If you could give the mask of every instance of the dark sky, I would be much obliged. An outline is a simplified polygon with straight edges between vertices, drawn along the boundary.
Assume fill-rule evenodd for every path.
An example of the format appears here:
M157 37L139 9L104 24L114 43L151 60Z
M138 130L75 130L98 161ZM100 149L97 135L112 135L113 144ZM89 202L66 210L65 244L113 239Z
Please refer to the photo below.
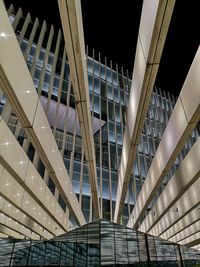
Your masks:
M101 52L102 62L105 56L108 60L112 60L114 65L117 63L125 69L129 70L130 75L132 74L137 37L142 5L142 0L125 0L121 1L111 0L81 0L82 4L83 21L85 38L85 42L89 47L89 55L92 55L92 48L94 48L96 57L98 57L98 52ZM190 66L200 42L200 32L199 28L200 22L200 0L176 0L175 8L173 14L162 57L161 62L156 81L157 86L178 96ZM29 10L33 17L37 16L58 28L61 27L58 8L57 4L57 0L4 0L7 6L11 3L17 8L21 6L25 13Z

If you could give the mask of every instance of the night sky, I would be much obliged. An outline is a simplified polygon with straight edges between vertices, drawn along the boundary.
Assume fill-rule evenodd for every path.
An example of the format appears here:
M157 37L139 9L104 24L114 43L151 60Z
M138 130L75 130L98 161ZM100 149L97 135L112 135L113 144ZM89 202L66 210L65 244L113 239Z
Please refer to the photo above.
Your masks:
M101 52L102 62L104 61L104 57L112 61L114 66L117 62L119 67L123 66L124 70L128 69L130 76L133 70L134 58L141 12L142 4L142 0L126 0L122 1L110 0L81 0L82 7L85 42L89 49L89 55L92 55L92 50L94 47L97 60L98 58L98 52ZM178 95L181 89L186 76L200 42L200 0L177 0L175 6L160 65L156 81L156 85L162 89ZM52 24L57 28L61 28L61 24L58 11L57 0L3 0L8 7L11 2L17 9L20 5L25 14L30 11L33 19L37 15L41 20L45 19L49 25Z

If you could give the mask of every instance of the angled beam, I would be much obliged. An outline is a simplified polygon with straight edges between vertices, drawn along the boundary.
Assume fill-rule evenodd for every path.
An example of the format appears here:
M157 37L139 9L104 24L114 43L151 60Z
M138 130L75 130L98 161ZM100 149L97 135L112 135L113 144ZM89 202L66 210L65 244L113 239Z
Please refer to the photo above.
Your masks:
M170 169L179 153L185 144L192 131L198 122L200 118L200 92L199 88L200 80L200 76L197 74L199 70L200 66L200 46L197 51L185 81L183 85L182 89L168 123L159 145L156 152L153 160L146 177L145 181L141 190L134 208L128 222L128 227L136 227L141 217L153 198L158 188L161 184L166 174Z
M5 34L0 39L0 86L12 107L15 111L26 133L37 152L55 183L64 200L65 200L70 211L80 225L85 224L85 219L75 194L64 163L59 151L54 137L36 91L29 71L25 62L17 40L2 0L0 0L0 15L1 19L0 28L0 32Z
M192 225L200 221L200 217L199 210L197 207L196 209L194 209L187 214L180 220L178 221L163 233L159 236L162 238L170 240L176 235L183 231Z
M68 218L66 214L59 205L58 202L51 192L47 185L38 172L35 168L33 164L29 159L11 131L2 118L0 120L0 162L2 165L8 172L11 175L10 180L16 179L10 185L9 187L2 183L2 178L0 174L0 193L3 191L6 197L15 203L20 205L23 202L21 198L25 191L29 194L33 201L36 201L38 207L42 209L46 217L50 216L53 221L56 228L60 228L64 232L68 230ZM42 224L42 217L34 217L34 211L32 211L31 216L37 220ZM18 195L17 194L17 187L19 190ZM9 177L5 178L9 181ZM4 178L3 181L7 181Z
M178 169L170 180L160 196L155 203L151 209L151 212L147 215L139 228L140 231L144 232L148 232L160 219L172 206L185 192L200 176L200 137L199 137L185 158L181 163Z
M10 238L14 238L18 239L23 238L25 237L25 235L24 235L20 233L15 230L12 229L14 228L9 227L2 223L0 223L0 232ZM26 236L27 239L28 237L29 239L29 236ZM13 223L14 225L14 222Z
M146 114L158 69L163 48L174 6L176 0L160 0L152 1L144 0L143 5L140 24L133 72L131 89L127 117L127 124L124 135L121 160L118 181L117 198L115 210L114 221L119 222L121 216L124 203L135 157L139 143L142 129L145 121Z
M70 68L70 76L72 81L76 104L79 121L84 147L85 157L87 162L89 178L90 182L92 197L94 209L97 217L100 217L100 212L99 203L97 182L96 165L94 145L93 132L91 121L89 93L85 49L83 30L81 9L81 5L80 0L58 0L58 2L65 42L65 45L68 57Z
M185 245L189 247L192 247L200 244L200 229L199 231L190 236L179 242L181 245Z
M171 238L170 237L169 241L177 243L179 243L185 239L186 239L194 235L199 232L200 232L200 221L198 221L193 224L189 226L185 229L175 235Z
M5 199L4 199L2 195L0 197L1 208L0 217L0 223L1 223L8 226L8 227L12 226L10 225L14 223L18 230L20 225L21 225L20 229L21 227L20 233L28 237L28 238L32 238L32 232L33 234L38 236L37 240L40 237L44 239L51 238L56 235L52 235L49 231L42 227L38 224L33 221L31 217L30 217L25 213L20 210Z
M192 246L193 249L200 250L200 241L199 239L199 244Z
M171 208L148 233L156 236L160 236L167 239L171 237L182 230L187 227L194 222L198 221L199 219L199 210L196 209L200 203L200 179L198 179L182 196Z

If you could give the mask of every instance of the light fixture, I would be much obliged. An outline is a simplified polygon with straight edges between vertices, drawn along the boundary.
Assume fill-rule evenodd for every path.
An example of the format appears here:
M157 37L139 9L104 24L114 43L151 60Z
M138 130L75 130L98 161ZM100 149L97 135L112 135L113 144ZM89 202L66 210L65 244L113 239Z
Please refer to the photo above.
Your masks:
M1 32L0 34L0 38L4 39L8 39L6 38L11 37L15 35L11 35L4 32Z
M1 38L5 39L6 37L6 36L5 32L1 32L3 33L0 33L0 38Z

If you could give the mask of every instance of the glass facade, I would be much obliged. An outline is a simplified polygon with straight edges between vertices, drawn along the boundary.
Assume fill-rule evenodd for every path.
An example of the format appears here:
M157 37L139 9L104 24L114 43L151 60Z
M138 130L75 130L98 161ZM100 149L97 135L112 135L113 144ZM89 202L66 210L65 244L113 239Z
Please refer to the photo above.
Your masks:
M97 220L65 234L48 241L43 242L39 241L35 241L8 239L0 239L0 266L84 266L92 267L99 266L148 266L155 267L159 266L168 267L185 267L200 266L200 252L192 249L169 242L134 230L126 227L103 220Z

